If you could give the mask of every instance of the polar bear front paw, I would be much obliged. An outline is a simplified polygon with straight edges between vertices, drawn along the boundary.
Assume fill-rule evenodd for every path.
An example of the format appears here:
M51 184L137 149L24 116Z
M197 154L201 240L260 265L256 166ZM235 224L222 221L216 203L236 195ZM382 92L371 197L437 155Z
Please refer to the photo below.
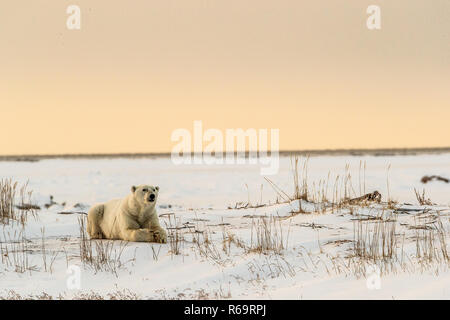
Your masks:
M159 243L167 243L167 234L165 230L161 228L154 230L153 231L153 241Z

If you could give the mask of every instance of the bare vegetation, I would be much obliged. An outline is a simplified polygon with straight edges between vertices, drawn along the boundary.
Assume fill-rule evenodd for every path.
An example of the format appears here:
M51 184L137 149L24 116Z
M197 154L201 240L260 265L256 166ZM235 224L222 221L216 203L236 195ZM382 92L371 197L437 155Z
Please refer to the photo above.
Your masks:
M46 242L45 233L45 229L44 227L40 229L42 234L41 241L41 248L43 263L44 270L45 272L49 271L51 274L53 271L53 265L57 257L60 252L59 250L56 250L48 256L47 257ZM49 261L46 261L48 257Z
M425 264L436 262L439 263L450 263L447 247L447 233L439 215L425 217L425 219L429 221L422 221L422 225L415 225L413 229L415 230L416 257L420 263Z
M64 295L60 294L56 296L53 296L45 292L38 294L21 294L13 290L6 291L4 295L0 295L0 300L138 300L142 298L139 294L135 293L130 290L126 289L121 290L117 289L110 293L104 294L98 293L94 291L78 293L71 297Z
M23 226L25 225L29 215L35 216L35 211L40 207L30 204L32 192L28 190L28 182L22 186L19 186L18 182L15 182L11 179L2 179L0 182L0 224L8 224L12 221L18 222Z
M262 280L268 277L271 278L277 278L281 276L285 278L290 277L294 277L296 274L295 266L288 262L283 256L276 254L270 254L265 256L264 260L262 262L256 259L254 259L246 264L251 276L252 280Z
M174 214L169 214L168 217L167 229L168 231L168 241L170 248L170 253L173 255L178 255L182 254L181 249L182 246L184 242L184 238L183 235L180 230L184 228L179 225L179 221Z
M201 257L208 259L219 265L224 265L227 260L223 257L219 248L216 244L217 241L213 241L211 234L207 227L205 230L193 233L193 238L194 248L197 249Z
M104 294L98 293L94 291L92 291L85 293L79 293L73 296L71 300L139 300L143 298L138 294L130 290L126 289L121 289L123 290L116 289L116 290L110 293Z
M117 271L127 265L125 264L135 259L124 262L123 263L121 258L124 250L128 244L126 241L119 241L116 244L114 240L90 240L86 232L86 216L79 216L78 218L80 235L79 250L80 259L83 265L92 268L95 272L102 271L107 271L111 272L117 276Z
M395 255L397 246L396 229L396 225L397 221L395 215L385 215L383 211L376 219L371 220L361 219L359 216L354 223L354 243L353 252L355 256L375 262L379 260L385 260L393 258Z
M3 236L4 242L0 242L0 251L2 264L7 268L12 268L14 272L20 273L24 273L28 271L31 273L31 271L37 271L38 269L36 265L32 265L30 261L31 259L30 254L31 250L29 246L30 241L26 239L24 235L23 230L19 231L20 232L14 231L12 234L8 233L4 233Z
M357 219L354 225L354 237L352 250L352 254L348 259L348 265L352 265L357 276L365 273L365 268L369 265L377 265L383 274L391 272L406 271L413 272L418 269L422 272L426 270L435 270L436 273L442 268L448 268L450 265L447 246L447 240L448 236L443 224L438 214L424 217L421 221L421 224L416 224L407 228L414 231L412 239L415 246L415 252L405 251L406 237L406 232L400 235L398 229L397 215L394 213L383 213L375 219Z
M365 172L366 170L366 164L360 161L359 176L359 196L354 187L349 165L347 164L343 175L337 175L331 188L331 197L329 196L331 172L329 172L327 178L319 180L317 184L314 181L311 185L308 180L308 158L306 158L302 164L299 158L296 156L291 158L293 189L292 195L281 188L274 182L266 177L265 179L273 189L277 195L277 203L297 203L299 207L292 211L292 215L308 213L326 213L330 207L333 213L341 209L349 208L353 205L362 206L367 206L373 203L380 203L382 196L377 190L366 194ZM389 190L389 166L387 170L388 205L393 209L395 206L396 202L390 199ZM305 204L313 205L314 210L306 209ZM364 172L361 178L361 171Z
M5 292L5 295L0 295L0 300L64 300L63 296L61 295L56 296L58 297L54 297L45 292L43 292L39 294L30 294L26 295L22 294L19 293L14 290L10 290Z
M280 219L271 216L269 217L262 217L252 220L251 231L251 241L249 251L256 252L261 254L271 252L278 254L280 254L286 249L288 244L289 230L288 230L286 235L283 234L284 232Z
M428 198L427 198L425 194L425 190L424 188L421 194L418 190L417 191L414 187L414 192L417 200L420 205L433 205L432 201Z

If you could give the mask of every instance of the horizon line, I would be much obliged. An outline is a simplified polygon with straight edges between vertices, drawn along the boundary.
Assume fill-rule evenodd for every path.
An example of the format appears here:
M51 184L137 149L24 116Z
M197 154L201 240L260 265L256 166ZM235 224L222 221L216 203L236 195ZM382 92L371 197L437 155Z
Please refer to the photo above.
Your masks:
M413 155L430 153L434 154L445 153L450 153L450 147L423 147L419 148L349 148L327 149L315 149L293 150L281 150L277 152L282 156L291 155L320 156L323 155L349 155L353 156L364 155L385 156L406 155ZM0 155L0 161L36 161L44 159L66 158L64 159L77 158L135 158L158 157L170 157L172 152L118 152L116 153L75 153L71 154L67 153L57 154L24 154ZM246 157L250 153L258 153L258 151L245 151ZM203 154L203 152L191 152L191 156L197 154ZM234 151L234 154L237 155L238 151ZM227 153L224 150L222 154Z

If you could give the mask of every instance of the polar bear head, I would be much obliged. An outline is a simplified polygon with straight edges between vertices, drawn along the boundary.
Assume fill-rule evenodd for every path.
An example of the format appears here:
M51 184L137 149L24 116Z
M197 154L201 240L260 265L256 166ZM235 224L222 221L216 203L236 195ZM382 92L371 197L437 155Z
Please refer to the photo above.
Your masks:
M138 186L132 186L131 189L135 199L142 205L146 206L153 205L155 204L158 196L159 191L159 187L158 186L146 185L140 185Z

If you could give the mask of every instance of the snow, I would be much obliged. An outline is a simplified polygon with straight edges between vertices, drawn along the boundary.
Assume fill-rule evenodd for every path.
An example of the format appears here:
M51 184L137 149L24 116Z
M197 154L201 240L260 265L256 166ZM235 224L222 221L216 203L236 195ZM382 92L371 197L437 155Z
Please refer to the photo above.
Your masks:
M327 202L318 204L302 201L301 209L307 213L298 213L299 201L283 201L260 173L259 165L173 165L169 158L59 159L41 160L37 162L0 162L0 176L24 183L33 191L32 202L41 206L35 217L30 216L23 231L27 247L28 265L35 268L21 273L3 261L0 265L0 296L7 296L10 289L24 296L47 293L55 297L60 294L66 298L77 298L83 293L95 292L104 296L114 291L126 289L146 299L358 299L450 299L450 278L449 263L441 260L426 264L415 259L417 224L435 226L437 216L443 224L447 246L449 242L450 208L450 184L436 181L423 185L419 180L425 175L439 175L450 178L450 154L393 156L320 156L308 159L308 187L311 195L316 195L321 186L327 185ZM124 246L120 259L122 265L96 270L81 262L79 220L84 214L60 214L60 212L85 212L95 203L125 196L133 185L143 183L161 186L158 211L162 225L167 227L186 226L178 231L183 238L179 254L173 254L170 244L113 242L112 257ZM343 267L351 260L355 226L360 217L387 215L396 217L397 251L410 258L396 264L390 272L384 272L383 266L378 290L367 284L371 275L358 272L356 267ZM336 178L346 176L346 164L352 181L352 198L377 189L383 196L381 204L349 205L338 208L331 206ZM272 230L283 247L278 253L272 250L262 253L251 249L256 244L256 233L262 216L276 216ZM279 174L267 177L288 195L293 194L291 157L281 157ZM0 245L11 249L20 238L21 224L13 222L0 226ZM81 267L80 289L74 289L67 285L70 265ZM413 188L424 190L434 205L422 206L417 203ZM56 204L45 209L51 194ZM390 198L398 202L394 205L387 205L388 189ZM342 271L336 272L332 267L340 264ZM343 187L341 183L337 188L341 198ZM93 241L107 246L109 241ZM209 247L204 244L205 236L209 242ZM232 236L236 241L227 242ZM44 236L45 251L42 246Z

